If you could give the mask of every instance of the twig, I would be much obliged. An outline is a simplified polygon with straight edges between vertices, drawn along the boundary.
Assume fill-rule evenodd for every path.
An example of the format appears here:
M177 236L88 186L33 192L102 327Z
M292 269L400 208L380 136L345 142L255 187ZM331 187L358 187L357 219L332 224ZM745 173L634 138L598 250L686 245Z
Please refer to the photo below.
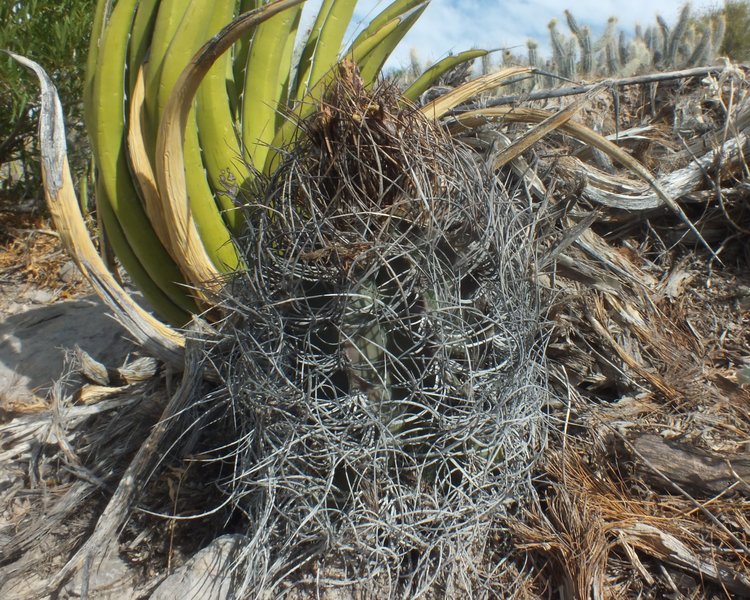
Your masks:
M726 68L723 66L709 66L662 73L657 73L612 80L607 83L613 87L627 86L682 79L721 72ZM527 94L516 95L499 97L486 103L485 107L490 107L517 103L521 102L563 97L584 94L592 89L601 82L597 83L552 89L541 90Z

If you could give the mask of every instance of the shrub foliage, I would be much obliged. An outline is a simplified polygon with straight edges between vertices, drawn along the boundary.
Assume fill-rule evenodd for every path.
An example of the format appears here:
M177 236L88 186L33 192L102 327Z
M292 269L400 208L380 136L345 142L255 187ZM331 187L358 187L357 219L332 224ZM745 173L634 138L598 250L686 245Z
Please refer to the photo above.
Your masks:
M93 9L91 0L24 0L0 3L0 47L32 58L45 66L57 86L66 114L66 119L72 140L70 156L75 170L80 170L89 152L82 131L82 111L81 98ZM37 124L38 85L35 79L8 56L1 55L0 60L0 170L0 192L14 199L42 195L39 183L38 150L35 136Z

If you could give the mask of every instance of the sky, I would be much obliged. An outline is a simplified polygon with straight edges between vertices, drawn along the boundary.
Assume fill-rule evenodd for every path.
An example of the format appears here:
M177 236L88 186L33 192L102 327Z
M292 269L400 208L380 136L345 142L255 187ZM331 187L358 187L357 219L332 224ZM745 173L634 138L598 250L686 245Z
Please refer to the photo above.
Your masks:
M561 2L554 0L432 0L419 21L407 35L388 63L389 67L408 66L410 49L415 48L421 61L433 62L449 54L476 47L488 49L522 46L515 51L522 55L526 53L525 43L530 38L536 39L544 56L549 52L549 34L547 26L552 17L557 19L563 32L569 34L563 12L566 8L570 10L580 25L589 25L593 33L601 32L610 16L617 16L619 28L631 34L637 22L645 27L654 23L658 13L670 23L674 22L685 0L568 0ZM354 16L354 21L365 22L387 5L386 0L360 0ZM697 0L691 3L694 13L723 4L723 0Z

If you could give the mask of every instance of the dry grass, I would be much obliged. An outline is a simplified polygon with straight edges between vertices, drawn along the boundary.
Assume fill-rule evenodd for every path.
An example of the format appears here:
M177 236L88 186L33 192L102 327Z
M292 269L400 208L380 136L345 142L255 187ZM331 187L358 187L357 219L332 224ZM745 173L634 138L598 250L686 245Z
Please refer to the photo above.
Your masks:
M652 89L635 87L620 94L616 112L608 94L594 102L581 120L608 134L622 136L621 146L656 172L661 182L673 178L672 191L722 263L709 256L682 222L656 208L625 210L599 204L602 188L632 190L639 185L613 164L564 136L551 136L527 158L553 187L549 192L553 212L558 209L559 221L550 229L550 247L572 230L578 234L558 255L555 268L546 281L553 303L551 315L555 325L548 349L552 380L561 400L551 413L558 422L538 485L539 503L515 525L519 564L529 564L534 593L551 598L560 585L567 598L742 597L750 594L749 563L750 487L745 475L733 470L718 488L706 484L712 470L696 471L691 479L674 470L673 455L644 457L637 448L652 433L713 464L748 461L750 391L738 373L750 363L750 246L749 173L746 159L750 101L745 74L738 70L725 76ZM723 146L727 151L702 162L698 178L684 176L703 155Z

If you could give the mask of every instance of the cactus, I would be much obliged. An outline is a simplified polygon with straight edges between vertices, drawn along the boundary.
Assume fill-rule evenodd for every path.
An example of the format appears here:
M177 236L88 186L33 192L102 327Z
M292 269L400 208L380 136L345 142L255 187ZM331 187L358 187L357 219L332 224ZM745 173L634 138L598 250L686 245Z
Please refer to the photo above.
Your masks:
M491 58L489 54L485 54L485 55L481 57L481 63L482 75L486 75L492 72L492 63Z
M538 51L538 45L536 41L532 40L527 40L528 56L528 62L530 66L535 67L539 67Z
M628 63L630 56L630 47L628 44L626 36L624 31L620 31L618 41L618 56L620 64L620 67L624 67Z
M564 77L571 79L576 76L576 62L577 54L576 50L577 44L574 39L567 39L565 46L565 51L563 67L560 74Z
M564 38L557 28L557 19L552 19L548 25L552 47L553 54L552 57L553 62L559 70L564 63L565 50L564 43Z
M712 34L712 26L710 25L704 27L700 40L691 54L688 59L688 64L691 66L701 64L707 61L708 55L711 48Z
M602 35L595 43L593 48L594 52L604 51L609 43L614 37L615 29L617 22L617 17L609 17L606 28Z
M657 16L655 24L645 28L637 23L632 39L622 30L617 31L617 17L610 17L601 36L592 44L589 27L581 26L569 10L563 11L568 27L577 44L580 55L577 65L574 58L571 67L571 56L575 51L575 44L558 30L556 19L550 20L549 27L552 50L552 69L565 78L613 76L631 76L650 68L683 68L709 63L717 55L723 39L726 26L725 14L721 13L702 23L692 16L690 4L686 3L681 10L677 22L671 27L662 16ZM534 60L536 65L539 60L534 45Z
M688 28L690 16L690 5L686 2L681 11L677 23L674 28L669 34L665 57L666 65L671 67L676 65L677 52L681 41Z
M410 62L409 69L409 73L412 78L416 79L424 70L419 58L418 53L416 48L411 48L409 55Z
M610 42L605 46L605 50L606 70L608 76L613 76L619 71L618 55L614 40L610 40Z
M713 14L710 18L698 19L691 14L690 4L686 3L681 9L678 20L671 27L662 16L657 16L654 24L647 26L636 24L632 36L617 27L617 17L610 17L600 37L594 41L589 27L578 22L570 10L564 10L564 16L571 35L566 35L559 29L557 18L548 22L551 51L551 57L545 61L539 54L539 45L534 39L527 40L527 56L515 55L509 50L504 50L500 62L503 66L527 64L532 67L542 68L565 79L592 79L604 77L629 77L654 69L678 69L708 64L716 57L722 44L726 27L726 13ZM536 74L529 82L516 83L505 91L515 93L527 92L531 89L559 85L560 81L550 77ZM491 69L489 59L483 58L483 73Z
M564 13L566 17L568 25L571 31L577 39L581 54L580 69L580 73L585 77L591 74L593 67L593 52L590 31L588 27L579 28L571 12L567 10Z
M656 18L660 33L660 46L658 50L659 54L658 64L655 60L655 64L663 65L663 64L668 56L671 30L664 18L658 14ZM656 52L655 57L656 59Z
M620 74L624 77L629 77L634 75L644 68L651 65L652 55L643 38L636 38L631 43L629 50L629 60L620 70Z
M721 14L711 21L712 28L711 49L714 57L719 54L721 46L723 42L726 31L726 14Z
M527 42L528 65L532 67L542 67L538 54L538 45L536 41L530 38ZM539 88L545 85L545 81L547 78L538 74L534 74L532 81L532 88Z

